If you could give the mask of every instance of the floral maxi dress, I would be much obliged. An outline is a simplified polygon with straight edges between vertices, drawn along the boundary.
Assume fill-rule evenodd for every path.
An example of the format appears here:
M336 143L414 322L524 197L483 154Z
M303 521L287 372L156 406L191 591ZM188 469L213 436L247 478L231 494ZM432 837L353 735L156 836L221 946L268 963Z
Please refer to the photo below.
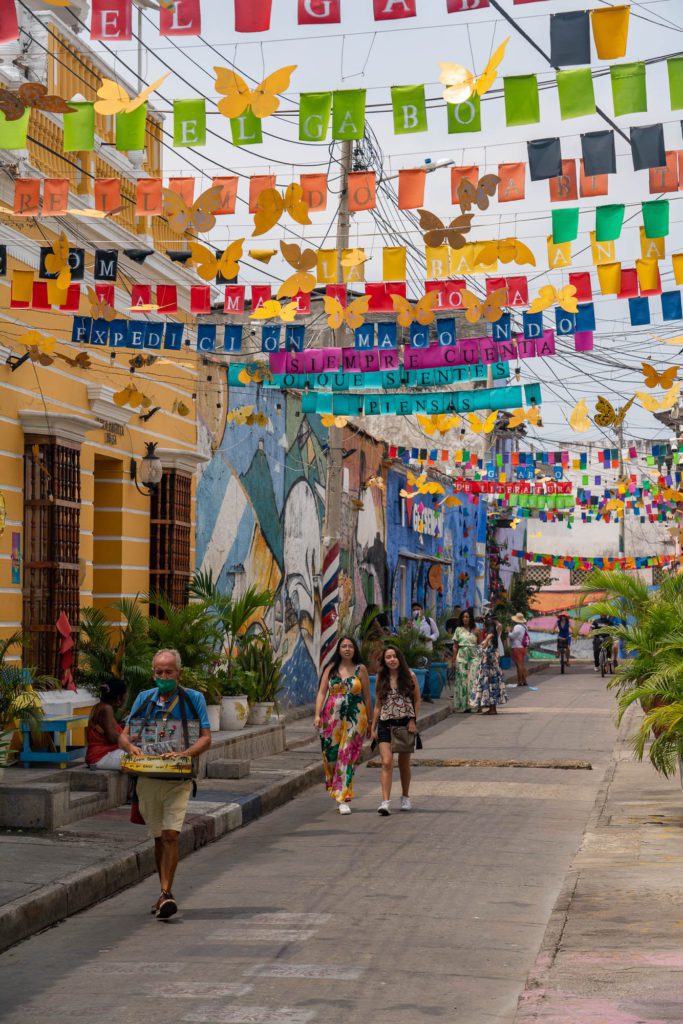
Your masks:
M360 759L368 723L367 712L357 667L354 675L346 678L336 675L329 680L329 691L321 715L321 746L326 788L333 799L340 803L350 801L353 797L353 776L355 768Z
M453 700L454 710L462 712L468 708L470 696L475 686L477 673L480 662L480 653L476 634L463 627L457 627L453 639L458 648L455 664L455 680Z
M481 658L476 676L475 684L470 695L470 707L487 707L505 704L507 700L506 688L497 653L497 645L490 643L485 646L480 645Z

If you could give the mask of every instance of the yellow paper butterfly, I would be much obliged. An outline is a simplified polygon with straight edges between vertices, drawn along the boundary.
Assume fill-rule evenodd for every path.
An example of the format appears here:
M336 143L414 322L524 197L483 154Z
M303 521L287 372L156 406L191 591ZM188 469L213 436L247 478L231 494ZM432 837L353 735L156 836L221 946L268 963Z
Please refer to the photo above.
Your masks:
M462 304L466 311L465 315L468 322L473 324L479 322L483 317L490 323L498 322L503 314L503 307L507 300L507 291L505 287L494 291L484 298L480 299L466 288L462 293Z
M186 417L190 415L191 409L181 400L177 399L174 403L172 409L172 413L176 414L182 417Z
M277 253L277 249L250 248L248 252L249 257L265 264L268 264L272 258Z
M429 416L417 414L417 421L427 435L432 437L437 431L442 437L461 423L460 417L456 415L444 414Z
M453 220L447 225L434 214L425 209L418 209L420 227L424 233L423 237L425 244L430 247L437 248L447 243L454 250L462 249L466 245L465 235L469 233L473 214L463 214Z
M71 282L71 271L69 263L69 242L67 237L62 231L52 245L52 252L48 254L45 259L45 268L48 274L57 274L56 283L58 288L64 291L68 288Z
M442 503L448 507L456 507L462 505L462 501L454 495L446 497Z
M342 257L340 262L343 267L351 268L359 266L366 262L369 258L366 254L364 249L355 248L347 251Z
M660 400L645 392L636 392L636 396L640 400L642 407L651 412L657 412L666 411L672 408L678 402L681 386L680 382L677 382L665 393Z
M279 301L270 299L264 302L257 310L252 313L250 318L260 320L280 318L283 322L290 323L294 321L298 310L298 305L296 301L287 304L283 306Z
M109 322L116 318L116 310L103 299L100 299L95 290L89 287L87 292L90 303L90 307L89 312L91 317L95 319L103 319Z
M492 412L483 420L475 413L471 413L467 414L467 418L469 425L473 432L477 434L484 433L488 434L492 432L495 426L498 415L498 410Z
M400 326L408 328L414 321L424 326L432 323L435 318L435 308L439 300L439 291L429 291L413 305L404 297L398 294L391 294L394 310L398 313L397 322Z
M664 339L656 335L650 334L650 337L662 343L672 345L683 346L683 335L678 335L668 339ZM4 208L2 212L7 212Z
M308 294L313 290L316 284L316 277L308 272L317 266L317 255L314 249L301 249L298 245L282 242L280 246L282 254L287 262L296 272L283 282L278 291L277 295L278 299L285 297L292 297L301 292Z
M445 488L440 484L434 481L428 481L419 488L418 493L421 494L445 494Z
M462 65L444 62L440 62L441 73L438 80L447 87L444 91L443 97L447 103L458 104L466 101L475 93L481 97L491 88L497 77L497 70L504 57L507 44L509 40L509 36L500 45L489 60L483 73L478 78L468 69Z
M130 113L142 106L149 98L163 83L172 72L168 71L153 83L144 89L136 97L131 98L125 89L116 82L107 78L103 78L101 87L97 91L98 100L94 104L94 108L97 113L105 115L114 115L122 113Z
M568 421L571 428L576 432L582 433L588 431L591 426L591 421L588 415L588 410L587 403L585 398L581 398L576 404L569 417Z
M31 330L18 337L18 342L29 347L35 348L39 351L48 355L53 355L57 342L56 338L51 336L45 336L35 330Z
M268 363L264 362L257 362L245 365L238 375L239 382L243 384L255 383L272 382L273 376Z
M224 251L220 257L216 257L214 251L199 243L191 242L189 246L198 276L207 282L216 278L219 274L228 281L234 278L239 274L239 260L242 259L244 239L238 239L230 244Z
M534 299L529 307L528 313L535 313L543 311L555 304L565 311L571 313L577 313L578 309L578 301L576 297L577 292L576 287L572 285L568 285L560 289L556 289L551 285L547 285L540 288L538 296Z
M112 395L113 401L119 406L130 405L132 409L138 407L145 408L151 404L151 400L144 395L135 385L130 385Z
M609 401L602 396L598 396L596 404L596 413L594 419L597 426L604 427L619 427L623 422L627 413L633 404L636 396L634 394L626 405L617 412ZM653 396L646 396L649 400Z
M486 210L489 206L489 198L494 195L497 187L501 180L499 176L492 174L488 174L479 179L476 186L465 177L460 181L457 191L457 196L462 213L470 212L473 204L477 206L479 210Z
M642 362L642 367L645 385L649 388L653 389L660 386L666 390L672 387L678 375L678 366L670 367L660 373L650 364L646 362Z
M356 329L364 324L364 314L368 312L370 300L370 295L364 295L357 298L345 307L335 298L328 296L324 297L324 308L328 316L327 322L329 327L336 330L345 323L352 329Z
M401 497L410 498L415 496L419 493L421 488L427 480L427 474L425 473L417 477L409 470L407 472L407 485L416 489L412 491L402 489L399 493Z
M520 408L513 410L507 424L509 430L526 422L534 426L542 426L540 410L537 406L533 406L527 410Z
M321 416L321 422L324 426L329 428L334 427L342 428L346 426L348 422L347 418L343 416L336 416L333 414L325 414Z
M497 260L505 264L513 262L521 265L528 264L535 266L537 262L532 252L526 245L516 238L511 237L490 242L483 245L476 258L476 266L489 266Z
M221 208L223 191L221 186L214 186L202 193L190 208L178 193L169 189L163 189L163 204L162 209L163 215L167 220L172 231L181 234L192 231L202 233L212 230L216 223L215 212Z
M277 224L285 211L298 224L303 225L312 224L309 215L309 208L303 198L303 189L299 183L291 183L286 190L283 197L276 188L265 189L259 194L256 204L256 211L254 215L254 226L253 237L264 234Z
M217 78L215 83L216 91L225 97L219 101L218 108L223 115L230 119L240 117L250 108L255 117L262 119L276 112L280 104L278 96L289 88L292 74L296 69L297 65L282 67L266 77L262 82L252 89L238 73L231 69L214 67Z

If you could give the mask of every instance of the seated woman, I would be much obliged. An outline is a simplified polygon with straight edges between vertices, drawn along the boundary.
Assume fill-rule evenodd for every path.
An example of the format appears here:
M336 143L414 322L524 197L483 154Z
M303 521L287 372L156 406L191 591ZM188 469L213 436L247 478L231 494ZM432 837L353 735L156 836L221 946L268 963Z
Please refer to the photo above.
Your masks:
M106 770L119 770L124 751L118 747L118 739L122 729L115 717L115 712L123 706L126 695L126 685L125 681L112 676L101 686L100 701L92 709L88 723L86 735L87 742L86 763L91 769Z

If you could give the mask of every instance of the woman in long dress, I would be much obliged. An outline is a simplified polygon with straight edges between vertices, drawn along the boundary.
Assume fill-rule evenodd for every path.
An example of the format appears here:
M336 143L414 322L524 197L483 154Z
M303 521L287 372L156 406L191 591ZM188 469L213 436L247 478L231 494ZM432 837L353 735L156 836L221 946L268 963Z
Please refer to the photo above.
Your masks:
M453 662L455 669L453 704L455 712L467 712L471 710L469 704L470 695L475 685L480 659L479 643L480 639L475 629L474 617L471 610L464 610L459 617L458 624L453 636Z
M470 696L470 705L485 714L497 714L497 706L507 703L507 697L504 679L500 666L498 652L498 641L496 624L492 619L486 621L484 629L485 635L479 649L481 656L474 688Z
M355 640L347 635L339 640L334 657L322 677L316 701L314 727L320 731L325 784L330 796L337 802L339 813L348 815L351 811L350 802L353 798L353 775L361 756L364 740L368 736L372 713L368 673Z

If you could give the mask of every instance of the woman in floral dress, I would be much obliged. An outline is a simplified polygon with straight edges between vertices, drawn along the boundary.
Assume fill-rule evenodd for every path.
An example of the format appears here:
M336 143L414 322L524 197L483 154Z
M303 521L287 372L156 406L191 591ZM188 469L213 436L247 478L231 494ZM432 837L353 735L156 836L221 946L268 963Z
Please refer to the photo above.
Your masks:
M329 666L323 674L316 701L314 725L320 732L326 788L338 805L339 813L348 815L351 811L350 802L353 797L353 774L361 756L364 739L368 736L372 710L370 698L369 678L356 643L352 638L345 636L339 640L335 654Z
M484 632L484 638L479 648L481 656L475 684L470 696L470 705L485 714L497 714L497 706L507 703L506 688L498 657L498 644L496 622L492 619L485 621Z
M474 615L471 610L464 610L460 616L458 624L453 636L453 661L455 668L455 679L453 701L454 709L457 713L470 711L469 703L470 695L475 686L481 656L479 648L479 636L475 629Z

